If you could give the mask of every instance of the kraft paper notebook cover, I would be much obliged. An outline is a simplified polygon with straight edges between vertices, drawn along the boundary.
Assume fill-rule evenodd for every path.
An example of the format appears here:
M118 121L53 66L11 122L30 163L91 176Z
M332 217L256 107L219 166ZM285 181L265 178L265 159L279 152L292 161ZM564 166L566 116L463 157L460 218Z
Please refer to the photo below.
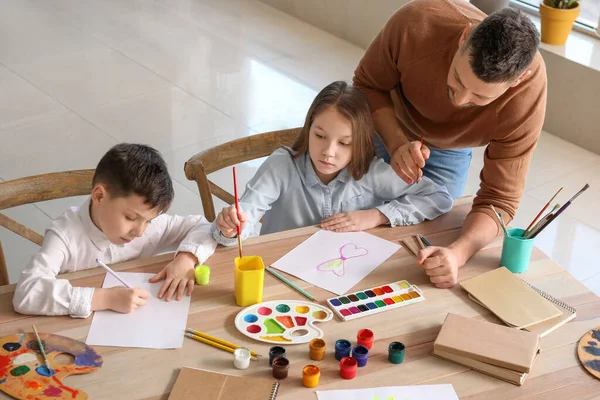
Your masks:
M488 364L522 373L529 373L539 350L539 335L511 328L505 326L452 314L448 314L443 324L439 334L434 344L434 354L442 352L468 358Z
M457 356L457 355L439 350L437 350L433 355L462 365L485 374L514 384L520 386L523 384L528 375L527 373L521 373L489 364L466 357Z
M168 400L229 400L234 399L255 400L275 400L279 389L279 383L277 380L239 376L233 376L216 373L208 371L182 367Z
M562 314L559 316L540 323L529 326L524 329L530 332L536 333L542 337L543 337L557 329L576 317L576 309L532 285L528 284L531 288L556 306L560 310ZM487 308L470 294L469 293L469 298L483 307Z
M508 325L521 329L562 315L561 311L506 268L500 267L460 283L463 288L474 298L501 319Z

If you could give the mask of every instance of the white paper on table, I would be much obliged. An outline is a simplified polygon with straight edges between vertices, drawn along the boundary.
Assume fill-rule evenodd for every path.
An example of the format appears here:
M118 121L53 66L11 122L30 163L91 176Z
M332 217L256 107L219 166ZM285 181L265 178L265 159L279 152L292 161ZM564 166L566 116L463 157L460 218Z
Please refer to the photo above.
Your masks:
M332 292L338 295L342 295L354 286L399 249L401 246L365 232L336 233L330 231L320 230L274 263L273 267L293 275L307 282Z
M95 312L86 341L88 345L166 349L182 347L190 305L190 296L184 295L180 301L173 299L167 302L157 297L162 281L155 283L149 283L148 279L154 275L146 273L131 273L123 272L118 274L129 284L133 287L139 287L149 292L150 296L146 305L137 309L130 313L124 314L109 310ZM107 274L102 288L109 288L123 285L111 275Z
M451 384L443 384L439 385L428 385L406 386L384 387L363 389L316 391L318 400L434 400L458 400L458 397Z

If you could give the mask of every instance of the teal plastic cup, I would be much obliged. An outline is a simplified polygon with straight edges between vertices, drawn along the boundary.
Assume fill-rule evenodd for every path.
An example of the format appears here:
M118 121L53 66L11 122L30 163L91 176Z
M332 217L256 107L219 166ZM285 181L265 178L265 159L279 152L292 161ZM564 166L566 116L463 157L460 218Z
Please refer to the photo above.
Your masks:
M520 237L525 230L516 228L508 229L510 236L504 236L500 265L505 267L514 273L522 273L526 271L528 267L534 243L534 239L527 239Z

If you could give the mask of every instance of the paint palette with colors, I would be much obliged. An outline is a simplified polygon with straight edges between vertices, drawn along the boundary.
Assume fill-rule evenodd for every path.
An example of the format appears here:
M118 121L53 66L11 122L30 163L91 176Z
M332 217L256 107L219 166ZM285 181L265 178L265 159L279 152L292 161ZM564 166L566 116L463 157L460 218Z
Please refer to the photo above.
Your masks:
M84 374L98 370L102 365L103 361L100 355L84 343L64 336L40 333L39 335L46 353L51 370L45 366L37 341L33 332L10 335L0 338L0 390L17 399L70 399L83 400L89 397L86 392L68 386L62 383L64 378L71 375ZM70 362L65 363L65 358L72 358Z
M277 300L260 303L246 308L236 315L235 324L238 330L248 337L259 341L278 344L297 344L309 342L313 339L323 337L323 332L313 324L317 322L325 322L333 319L333 313L327 308L313 303L294 300Z
M344 321L350 320L401 307L425 300L422 291L416 286L404 280L387 284L377 287L338 297L331 298L327 300L328 304L335 313Z

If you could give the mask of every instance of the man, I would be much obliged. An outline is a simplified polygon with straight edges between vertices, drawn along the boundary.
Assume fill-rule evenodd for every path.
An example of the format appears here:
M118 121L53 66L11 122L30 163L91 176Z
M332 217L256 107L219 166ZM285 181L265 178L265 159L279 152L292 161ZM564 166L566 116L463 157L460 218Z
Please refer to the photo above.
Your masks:
M471 157L471 146L486 146L479 190L458 238L447 247L429 247L419 253L418 261L425 269L432 283L441 288L453 287L458 281L458 270L474 254L490 242L498 234L500 226L489 205L493 205L507 223L513 218L522 196L527 170L543 124L546 100L546 75L544 62L538 51L539 35L533 23L519 11L506 8L487 17L464 0L414 0L398 10L374 39L355 71L354 83L368 98L377 132L385 148L380 144L377 154L386 158L400 177L408 183L418 182L423 174L440 184L445 185L454 198L462 194ZM421 146L420 137L424 139L425 145Z

